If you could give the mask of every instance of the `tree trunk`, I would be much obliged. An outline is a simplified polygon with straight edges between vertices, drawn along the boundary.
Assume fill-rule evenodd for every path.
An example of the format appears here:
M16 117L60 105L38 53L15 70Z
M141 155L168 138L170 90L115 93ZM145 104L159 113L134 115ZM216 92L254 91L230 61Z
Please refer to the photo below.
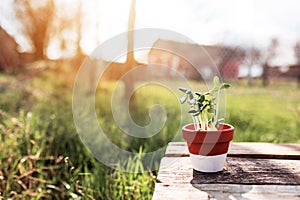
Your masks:
M263 66L262 81L263 86L265 87L269 85L269 83L268 70L269 66L268 63L264 63Z
M129 16L128 27L128 42L127 55L127 59L125 65L126 69L125 72L127 72L134 68L136 64L136 62L134 58L134 32L135 12L135 0L132 0L131 5ZM128 74L124 80L125 88L125 98L130 98L131 92L133 92L134 89L135 79L136 78L129 74Z

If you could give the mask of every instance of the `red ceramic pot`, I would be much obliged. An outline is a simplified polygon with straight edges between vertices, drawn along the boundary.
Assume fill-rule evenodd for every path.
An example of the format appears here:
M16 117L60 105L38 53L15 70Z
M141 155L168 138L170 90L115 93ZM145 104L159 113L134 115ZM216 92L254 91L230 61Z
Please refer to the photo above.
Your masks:
M182 127L183 136L187 143L193 167L195 170L205 172L215 172L220 171L223 169L225 162L230 142L233 138L234 132L234 127L228 124L220 124L218 130L214 131L196 131L193 124L189 124Z

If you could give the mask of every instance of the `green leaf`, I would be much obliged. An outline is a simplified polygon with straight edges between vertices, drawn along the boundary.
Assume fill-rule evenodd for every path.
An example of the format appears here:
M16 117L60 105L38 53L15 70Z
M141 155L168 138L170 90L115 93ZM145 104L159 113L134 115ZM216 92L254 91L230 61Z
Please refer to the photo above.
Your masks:
M214 109L212 107L207 111L210 113L214 113Z
M215 76L214 79L214 85L216 86L220 86L220 84L221 86L220 81L218 76Z
M197 110L189 110L188 113L193 114L200 112Z
M194 116L194 117L199 115L201 113L199 112L196 113L191 115L193 116Z
M204 104L200 109L201 113L208 105L208 104Z
M179 90L185 93L189 90L186 88L180 88L182 87L178 88Z
M202 102L197 102L198 107L201 108L203 106Z
M228 89L231 85L227 83L223 83L221 89Z
M193 105L195 103L195 99L192 99L187 102L189 105Z
M187 99L187 95L184 95L184 96L180 98L180 102L181 104L185 103Z
M194 99L194 96L192 92L190 91L188 94L190 99L192 99L190 100Z
M203 95L200 96L198 101L201 102L203 102L205 100L205 96Z

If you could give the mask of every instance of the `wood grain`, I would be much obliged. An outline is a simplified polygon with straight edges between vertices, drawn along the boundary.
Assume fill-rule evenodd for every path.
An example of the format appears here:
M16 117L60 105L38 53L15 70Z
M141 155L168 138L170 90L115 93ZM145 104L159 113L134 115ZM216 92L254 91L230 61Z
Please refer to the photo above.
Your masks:
M300 160L300 144L284 144L262 143L251 143L247 142L235 143L231 143L229 148L228 157L233 157L256 158L262 158L285 159L296 159ZM168 145L165 155L165 157L188 157L189 153L185 142L173 142Z
M300 186L264 185L248 185L226 184L178 184L174 183L169 185L165 184L156 184L155 191L153 196L153 200L184 200L182 199L197 200L201 199L205 200L220 199L220 200L227 199L246 200L244 199L263 200L295 200L300 199L299 190L300 192Z
M233 158L227 158L227 163L222 172L214 173L203 173L193 170L189 157L164 157L161 162L161 164L157 178L158 182L165 183L179 183L206 184L210 183L245 184L267 184L290 185L300 185L300 161L298 160L263 159L243 158L231 157Z
M165 156L161 161L160 167L153 197L154 200L163 199L188 199L192 200L197 199L270 199L274 200L285 199L300 199L300 144L281 144L259 143L231 143L226 164L222 172L214 173L203 173L193 170L185 141L168 144Z

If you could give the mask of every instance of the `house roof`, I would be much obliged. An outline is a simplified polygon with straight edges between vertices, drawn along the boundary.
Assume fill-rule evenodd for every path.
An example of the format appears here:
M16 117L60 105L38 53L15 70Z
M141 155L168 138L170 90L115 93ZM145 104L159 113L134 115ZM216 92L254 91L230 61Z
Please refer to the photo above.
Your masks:
M153 45L153 46L150 53L150 55L153 50L160 50L168 52L172 54L173 53L178 56L189 61L194 64L199 65L211 65L213 60L213 62L218 62L219 60L219 51L220 51L222 47L220 46L209 46L190 43L184 43L175 41L158 39Z

